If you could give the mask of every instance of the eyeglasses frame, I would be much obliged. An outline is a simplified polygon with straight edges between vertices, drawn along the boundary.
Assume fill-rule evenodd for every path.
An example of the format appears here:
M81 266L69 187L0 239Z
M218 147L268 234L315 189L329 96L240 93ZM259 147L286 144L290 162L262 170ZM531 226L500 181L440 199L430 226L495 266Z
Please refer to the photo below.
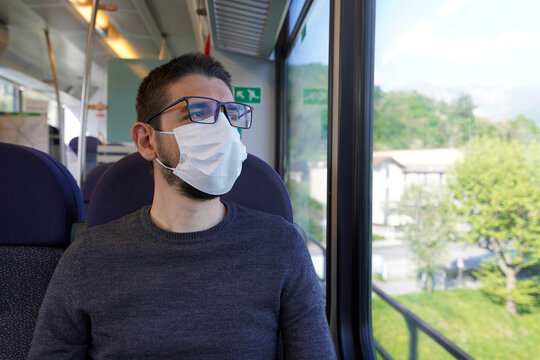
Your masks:
M218 111L223 107L225 115L230 125L237 128L244 129L248 129L251 127L254 108L253 106L243 103L232 101L234 102L222 102L212 98L200 96L187 96L181 98L166 106L146 120L145 123L150 124L151 121L160 115L167 110L171 108L181 102L186 100L187 111L190 121L194 123L208 124L210 125L215 123L219 115L219 111L218 112L214 117L214 122L210 123L203 123L192 120L191 115L189 109L189 99L194 98L212 100L219 104ZM227 113L226 104L238 104L247 107L251 110L249 122L249 127L244 127L236 126L232 124Z

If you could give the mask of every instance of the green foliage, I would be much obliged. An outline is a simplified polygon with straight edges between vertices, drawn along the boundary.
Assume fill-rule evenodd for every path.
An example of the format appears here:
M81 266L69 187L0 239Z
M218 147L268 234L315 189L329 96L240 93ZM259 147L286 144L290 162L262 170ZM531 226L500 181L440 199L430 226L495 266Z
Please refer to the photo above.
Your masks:
M506 141L496 138L484 138L470 143L463 162L456 164L455 172L448 185L452 197L448 208L470 226L470 230L459 234L461 240L474 243L493 252L497 258L497 267L506 279L506 288L504 292L508 309L513 313L512 305L520 301L525 305L527 295L519 292L525 288L521 285L514 288L517 274L525 267L538 262L540 258L540 182L539 158L540 149L537 143L532 143L526 146L514 141ZM486 288L495 298L503 293L502 289L495 290L497 282L486 276L481 277L491 284Z
M444 144L444 140L443 135L440 130L441 122L441 118L437 113L438 107L438 103L432 99L414 92L392 92L386 95L379 89L375 91L374 108L374 132L373 136L374 146L375 150L384 149L396 149L440 147Z
M449 214L441 210L441 204L442 196L440 191L431 190L425 186L417 185L410 185L404 192L399 207L399 213L408 217L409 221L404 228L405 235L404 239L407 243L412 254L412 259L421 271L425 271L428 276L428 291L431 295L432 289L432 281L437 266L441 263L446 246L450 235Z
M472 226L472 230L461 235L466 240L495 250L497 242L508 245L501 250L517 251L513 257L516 262L526 262L539 244L540 226L540 202L539 171L531 169L538 165L539 145L525 147L514 141L510 142L494 139L484 138L472 144L467 150L464 161L457 164L453 177L449 182L449 189L453 196L454 201L450 207L453 212L462 217ZM526 157L531 154L536 154L536 163L529 164L525 161L535 161Z
M493 138L499 136L500 132L498 126L492 123L489 119L485 118L476 118L476 122L475 126L477 130L478 136L479 137L489 137Z
M519 312L530 312L535 307L540 306L540 284L538 278L534 278L526 280L521 280L517 282L515 287L509 293L506 287L506 280L504 275L497 266L495 262L491 261L481 265L479 269L473 272L473 275L480 279L483 285L482 291L494 302L498 304L505 304L507 298L512 298L516 304Z
M327 146L327 104L322 105L304 104L304 89L328 89L328 67L324 65L314 64L309 65L288 66L289 75L288 88L289 92L288 107L289 111L287 124L288 128L288 155L292 164L301 162L306 163L310 161L326 160Z
M469 94L461 94L455 100L448 103L436 100L413 91L395 91L384 93L379 87L375 85L374 98L374 131L373 138L375 150L402 149L459 147L476 138L486 136L518 141L525 144L535 141L539 141L539 129L533 121L521 115L513 120L502 121L496 125L486 118L476 118L473 112L475 106Z
M294 220L303 227L306 233L321 243L325 235L321 224L326 215L324 212L324 207L321 203L309 196L309 183L305 181L301 182L297 182L293 180L289 180L285 183L291 196L291 200L294 216Z
M539 136L540 134L539 130L534 122L522 115L519 115L517 118L511 121L510 120L502 121L498 124L499 135L504 139L509 140L515 140L523 144L527 144L536 141L540 140Z
M288 86L289 91L287 129L287 157L286 161L289 174L294 171L301 174L302 182L296 182L289 177L286 183L291 199L295 219L309 235L320 242L324 241L325 235L322 224L326 217L323 204L309 196L309 181L303 179L309 178L309 170L313 164L320 161L325 162L327 158L328 104L304 103L304 90L309 89L317 89L323 92L328 88L328 66L317 64L308 65L294 65L288 66L289 75Z
M439 291L430 296L423 293L396 296L395 299L448 338L474 358L479 359L507 360L532 359L537 357L540 352L540 308L532 307L529 313L513 316L479 290L461 289L450 291ZM409 334L403 316L379 298L372 298L373 337L387 350L394 359L408 359ZM418 359L442 360L454 358L425 334L419 331L418 342Z
M475 117L473 114L474 107L471 96L467 94L461 94L456 100L451 103L448 112L448 117L445 125L446 130L446 139L448 139L448 147L454 147L465 143L476 135L475 121Z

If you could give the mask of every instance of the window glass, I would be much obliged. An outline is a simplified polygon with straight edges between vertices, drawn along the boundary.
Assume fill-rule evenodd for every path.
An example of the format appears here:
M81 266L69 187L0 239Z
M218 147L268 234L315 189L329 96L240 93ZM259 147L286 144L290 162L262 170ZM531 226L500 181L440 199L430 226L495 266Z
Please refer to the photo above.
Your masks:
M299 34L287 59L288 78L287 83L288 90L287 147L285 162L286 166L285 181L290 194L294 213L294 220L302 226L309 238L308 244L317 273L323 280L325 273L326 220L327 184L327 154L328 78L329 18L329 0L315 0L303 25L304 30Z
M14 112L14 86L11 82L4 80L0 78L0 111L9 112Z
M287 22L288 30L288 36L290 36L297 22L300 15L302 9L305 3L305 0L291 0L289 7L288 14Z
M24 88L22 95L23 109L25 108L28 100L40 100L48 102L47 111L47 120L48 124L57 128L59 127L58 122L58 115L57 113L58 109L57 102L53 100L47 96L39 92L30 89Z
M480 359L530 359L538 356L540 308L540 73L537 68L540 61L540 2L533 0L507 1L437 0L396 1L382 0L377 2L375 62L374 131L372 214L372 254L374 291L388 294L471 356ZM417 358L442 359L453 358L443 348L419 329L411 318L400 313L380 296L374 295L372 313L375 340L395 359L405 359L416 345Z

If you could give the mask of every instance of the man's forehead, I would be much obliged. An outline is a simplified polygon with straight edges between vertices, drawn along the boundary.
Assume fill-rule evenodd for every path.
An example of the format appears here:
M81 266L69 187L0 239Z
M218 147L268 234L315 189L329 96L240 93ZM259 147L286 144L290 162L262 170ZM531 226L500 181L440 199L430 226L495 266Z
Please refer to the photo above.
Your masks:
M221 101L233 101L233 99L231 91L225 82L218 78L214 77L208 77L204 75L196 74L188 75L172 83L167 89L167 94L170 101L174 101L183 97L194 96L198 96L212 98Z

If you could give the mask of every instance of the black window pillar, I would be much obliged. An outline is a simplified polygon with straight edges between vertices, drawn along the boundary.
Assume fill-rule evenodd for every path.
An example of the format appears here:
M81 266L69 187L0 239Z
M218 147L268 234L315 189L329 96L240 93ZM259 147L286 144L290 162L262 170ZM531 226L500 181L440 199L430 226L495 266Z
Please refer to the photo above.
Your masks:
M371 174L372 152L374 37L375 21L375 0L335 0L332 5L332 17L331 52L333 70L332 75L332 137L330 165L330 247L330 321L332 332L342 359L375 359L371 322Z

